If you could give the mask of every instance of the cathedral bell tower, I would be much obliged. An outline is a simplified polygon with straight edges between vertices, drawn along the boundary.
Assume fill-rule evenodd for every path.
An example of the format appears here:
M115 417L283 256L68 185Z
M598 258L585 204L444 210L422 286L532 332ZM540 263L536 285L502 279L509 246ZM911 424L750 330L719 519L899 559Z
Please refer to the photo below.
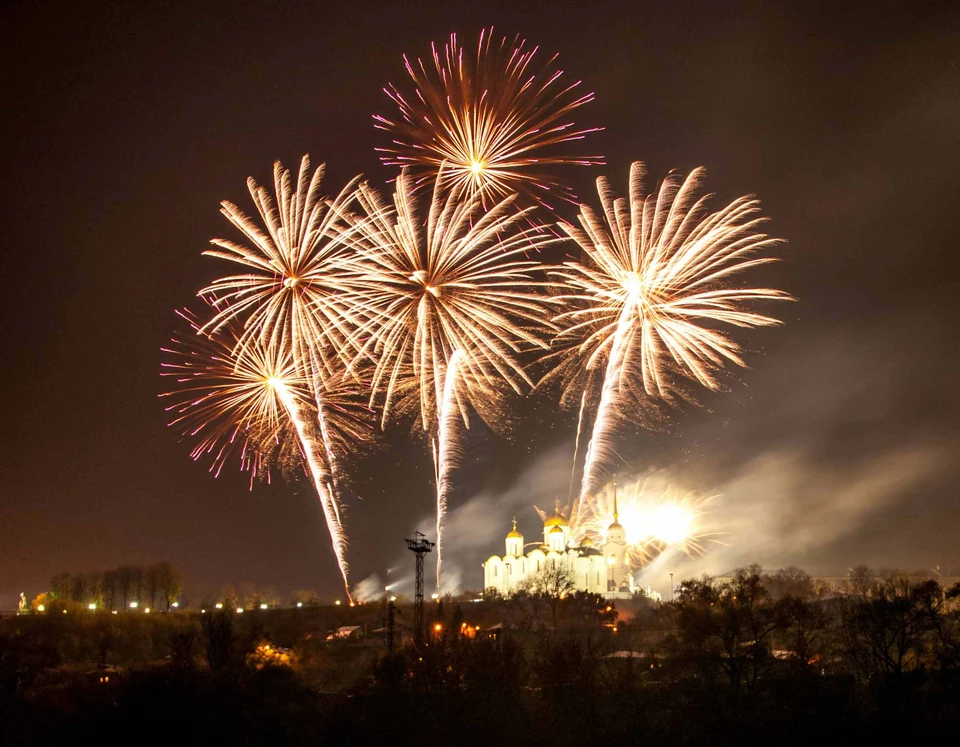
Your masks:
M602 551L607 564L607 591L615 591L624 585L629 586L629 570L626 560L626 550L627 546L625 530L618 520L619 518L616 481L614 479L614 508L613 515L614 521L609 526L606 533L606 540L603 546Z
M517 529L517 522L514 516L512 530L507 534L505 543L507 556L523 557L523 535Z

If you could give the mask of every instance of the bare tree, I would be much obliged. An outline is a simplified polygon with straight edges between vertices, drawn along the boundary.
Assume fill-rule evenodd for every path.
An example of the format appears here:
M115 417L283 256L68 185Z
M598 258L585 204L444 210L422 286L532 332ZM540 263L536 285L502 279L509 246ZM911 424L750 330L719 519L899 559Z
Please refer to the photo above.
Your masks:
M557 630L559 605L564 597L575 590L575 577L572 571L563 565L555 562L547 562L541 569L523 580L518 586L517 591L525 593L535 600L544 600L547 604L551 611L553 629Z

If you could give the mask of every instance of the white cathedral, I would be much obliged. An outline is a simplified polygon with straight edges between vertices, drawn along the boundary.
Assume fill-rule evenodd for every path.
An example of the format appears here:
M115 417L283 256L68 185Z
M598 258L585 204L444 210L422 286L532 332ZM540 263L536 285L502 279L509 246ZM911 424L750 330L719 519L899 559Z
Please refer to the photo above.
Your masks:
M633 579L626 557L627 545L624 527L619 523L615 497L613 522L608 528L605 542L598 551L588 536L579 546L572 546L570 525L557 506L554 513L545 520L543 530L543 543L533 542L530 550L525 553L524 536L516 529L516 519L513 520L513 529L506 535L504 556L493 555L484 564L484 589L493 588L505 595L511 595L523 581L550 564L563 566L572 573L575 589L601 594L607 598L629 598L633 591Z

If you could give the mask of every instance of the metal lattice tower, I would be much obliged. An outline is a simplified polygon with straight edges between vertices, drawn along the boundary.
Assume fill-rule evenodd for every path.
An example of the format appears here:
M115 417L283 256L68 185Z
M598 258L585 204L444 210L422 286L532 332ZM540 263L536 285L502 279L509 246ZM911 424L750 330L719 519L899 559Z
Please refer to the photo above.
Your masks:
M423 565L424 555L430 552L436 543L428 541L423 533L415 532L414 539L406 539L408 549L415 553L416 557L415 592L414 617L414 641L417 648L422 647L425 641L425 637Z

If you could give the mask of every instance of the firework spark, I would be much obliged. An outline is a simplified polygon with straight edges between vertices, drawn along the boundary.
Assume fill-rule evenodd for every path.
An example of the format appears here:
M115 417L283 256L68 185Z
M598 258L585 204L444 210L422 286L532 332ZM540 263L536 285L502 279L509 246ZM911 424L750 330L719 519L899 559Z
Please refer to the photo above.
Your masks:
M688 555L706 552L706 542L716 542L716 534L703 531L703 520L707 504L713 499L693 492L682 493L671 487L655 492L646 480L638 480L632 485L619 489L614 482L588 497L576 519L571 521L571 537L579 543L588 536L603 543L609 526L616 520L623 526L628 544L627 550L631 568L639 569L669 548L674 548Z
M741 273L776 258L755 256L780 242L756 230L763 221L756 199L742 196L717 212L707 212L708 196L697 196L704 170L698 168L685 178L672 172L654 193L646 193L644 164L636 161L631 167L628 199L616 198L606 178L597 179L603 214L581 205L580 228L561 222L561 229L578 243L587 256L587 263L567 262L553 273L562 288L556 299L566 307L553 321L563 328L556 341L567 347L556 354L561 362L545 379L568 377L567 399L573 382L583 382L571 372L582 372L601 380L599 402L586 455L579 500L580 505L600 488L613 456L613 431L625 414L652 398L669 401L680 391L679 382L690 378L710 389L719 389L718 375L726 363L745 365L739 344L717 326L725 324L746 328L780 324L776 319L750 310L754 302L789 299L789 295L774 289L735 287L730 282Z
M442 561L440 538L454 443L451 432L451 416L469 426L468 405L476 406L504 385L518 392L532 384L519 359L524 348L544 347L545 304L535 273L539 264L522 258L523 253L538 249L557 240L542 228L529 223L529 210L512 211L513 195L484 211L478 195L466 193L463 187L444 188L443 170L438 174L426 221L418 214L411 176L404 169L397 181L393 204L387 203L375 189L361 183L357 195L363 217L345 217L350 227L340 239L356 252L350 260L353 292L345 301L369 319L356 330L357 361L373 360L371 405L383 404L383 423L396 411L415 411L420 425L435 444L438 499L438 570Z
M384 90L400 110L397 120L375 115L376 127L392 134L392 144L378 149L385 164L412 167L417 177L435 175L446 162L445 180L481 196L485 204L521 190L541 203L551 193L570 200L573 195L542 170L542 166L602 164L601 156L566 156L555 147L579 139L600 128L578 129L567 119L574 110L594 99L593 93L577 93L580 82L562 83L562 71L553 68L556 55L538 70L534 59L538 50L519 38L495 40L492 29L482 31L475 56L464 51L453 34L441 53L431 44L432 61L403 59L416 90L408 96L391 84Z

